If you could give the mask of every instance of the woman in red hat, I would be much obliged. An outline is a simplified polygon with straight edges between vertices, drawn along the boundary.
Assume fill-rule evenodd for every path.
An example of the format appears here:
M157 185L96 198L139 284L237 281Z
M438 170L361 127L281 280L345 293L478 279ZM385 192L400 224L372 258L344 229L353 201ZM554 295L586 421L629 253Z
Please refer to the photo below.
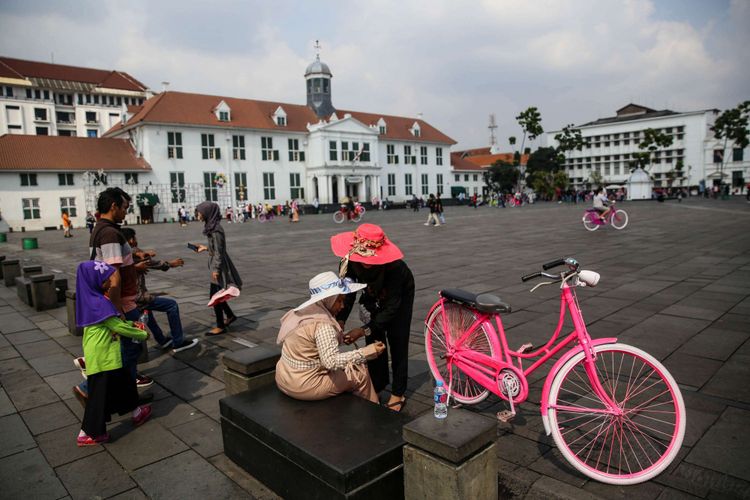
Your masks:
M409 334L413 308L415 289L413 274L402 259L403 255L399 248L389 240L379 226L371 224L362 224L353 232L346 232L331 237L331 244L334 254L342 258L340 266L340 278L348 277L367 285L360 298L360 313L363 325L348 332L345 336L345 343L351 343L365 335L367 345L380 341L387 344L386 352L390 351L392 371L391 396L386 406L395 411L401 411L405 404L405 392L407 387ZM369 361L368 366L376 393L381 392L389 384L388 355ZM348 294L343 309L336 317L343 326L355 302L355 294Z

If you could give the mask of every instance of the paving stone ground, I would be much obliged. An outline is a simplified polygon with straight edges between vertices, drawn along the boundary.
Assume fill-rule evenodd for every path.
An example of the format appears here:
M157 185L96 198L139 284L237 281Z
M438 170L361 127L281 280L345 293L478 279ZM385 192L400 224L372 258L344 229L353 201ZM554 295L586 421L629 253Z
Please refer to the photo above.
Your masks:
M587 480L567 465L543 430L538 404L544 373L531 377L531 397L511 424L498 424L500 497L651 498L750 498L750 247L750 206L743 200L722 201L689 199L682 203L633 202L621 204L630 213L630 225L621 232L606 227L590 234L581 225L582 206L548 203L512 209L447 207L448 224L439 228L422 226L428 213L397 210L366 214L365 221L379 223L401 248L415 276L417 290L410 348L408 404L404 410L414 416L430 410L432 385L423 343L423 321L440 288L453 287L498 294L515 309L503 318L510 343L543 342L553 330L559 310L554 287L531 294L519 278L555 257L571 256L603 276L598 287L579 291L581 306L593 337L613 336L648 351L665 363L681 386L689 413L684 447L667 472L645 484L619 488ZM81 378L71 360L81 354L80 338L67 334L65 308L38 313L21 303L14 288L0 287L0 488L2 498L274 498L273 494L227 459L222 450L218 404L224 393L220 357L225 351L245 348L237 339L258 344L273 344L280 315L306 298L307 280L318 272L335 269L337 260L330 251L329 236L355 225L335 225L329 215L310 215L294 226L281 219L273 222L225 225L229 251L246 282L241 297L231 304L241 318L223 338L203 337L214 316L205 306L208 299L206 258L188 251L186 242L203 242L199 224L135 226L142 248L155 248L163 258L184 257L185 268L149 274L150 289L168 292L179 301L187 337L200 337L200 348L175 355L152 349L140 370L154 378L154 418L136 431L125 417L110 424L113 443L83 450L74 445L83 411L69 390ZM71 288L76 263L87 255L88 234L78 228L70 240L54 232L9 235L9 242L0 244L0 252L69 276ZM493 396L471 409L491 419L504 405ZM40 249L21 251L21 236L37 236ZM165 316L158 321L168 330Z

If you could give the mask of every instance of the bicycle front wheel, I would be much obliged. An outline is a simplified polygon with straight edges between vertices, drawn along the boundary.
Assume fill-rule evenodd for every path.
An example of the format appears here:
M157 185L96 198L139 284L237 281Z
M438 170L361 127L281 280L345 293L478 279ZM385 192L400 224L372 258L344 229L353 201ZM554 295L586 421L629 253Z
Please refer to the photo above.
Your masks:
M605 391L616 405L621 414L610 413L610 409L594 392L584 367L585 357L583 352L574 356L558 371L552 383L548 401L549 407L548 416L553 438L564 457L579 471L589 477L605 483L621 485L635 484L649 480L665 470L678 453L684 437L686 418L684 402L675 380L660 362L640 349L624 344L594 346L596 372Z
M362 212L355 212L352 218L353 222L357 223L361 221L362 217Z
M616 210L612 216L610 222L613 228L620 230L625 228L628 223L628 217L627 213L623 210Z
M469 309L452 303L444 303L443 306L436 307L426 321L425 332L425 345L428 364L435 380L442 380L447 391L449 387L451 396L457 401L463 404L475 404L484 400L490 392L461 370L458 366L448 359L447 354L450 347L457 349L469 349L493 357L493 348L484 324L475 329L460 346L456 345L463 335L476 321L476 314Z
M598 229L599 228L599 224L592 220L591 214L587 213L583 216L582 220L584 227L589 231L594 231Z
M345 218L344 214L340 211L338 211L334 213L333 218L334 222L338 223L339 224L343 223L343 222Z

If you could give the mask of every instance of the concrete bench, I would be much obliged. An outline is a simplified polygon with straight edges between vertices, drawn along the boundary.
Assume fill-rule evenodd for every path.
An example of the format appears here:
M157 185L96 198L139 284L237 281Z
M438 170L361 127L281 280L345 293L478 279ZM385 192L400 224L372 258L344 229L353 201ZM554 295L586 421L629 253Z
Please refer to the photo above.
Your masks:
M22 276L17 276L14 281L16 288L17 295L20 300L29 306L33 307L33 301L31 285L31 281L29 278Z
M15 278L21 275L21 267L19 259L5 259L2 263L3 275L4 283L6 287L15 286Z
M58 307L58 295L55 286L55 276L52 274L39 274L30 276L33 305L37 311L42 311Z
M34 275L42 274L43 270L42 265L27 265L22 267L22 276L27 277L27 278Z
M70 334L79 337L83 335L83 328L78 327L76 321L76 312L75 308L76 302L76 295L75 290L67 290L65 293L66 300L65 301L66 305L67 319L68 330Z
M253 389L262 385L274 383L275 370L276 364L280 357L281 350L276 347L258 346L228 353L223 356L225 391L227 395L238 394Z
M266 384L251 390L220 400L221 422L225 454L232 460L279 495L289 499L347 499L378 498L398 499L404 496L402 449L404 444L402 428L411 418L347 393L321 401L301 401L288 397L279 391L275 384Z

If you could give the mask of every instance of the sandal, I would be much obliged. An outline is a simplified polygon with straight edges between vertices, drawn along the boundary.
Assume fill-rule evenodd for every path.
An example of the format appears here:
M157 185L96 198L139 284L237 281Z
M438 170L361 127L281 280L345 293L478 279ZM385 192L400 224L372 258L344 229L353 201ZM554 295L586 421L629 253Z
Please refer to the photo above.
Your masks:
M205 336L215 336L220 335L226 333L226 327L222 328L217 327L205 333Z
M397 413L401 412L406 405L406 399L404 396L400 401L396 401L392 403L383 403L383 406ZM399 408L397 409L393 409L398 406Z
M229 326L238 319L236 316L232 316L234 317L228 318L224 321L225 325L225 328Z

